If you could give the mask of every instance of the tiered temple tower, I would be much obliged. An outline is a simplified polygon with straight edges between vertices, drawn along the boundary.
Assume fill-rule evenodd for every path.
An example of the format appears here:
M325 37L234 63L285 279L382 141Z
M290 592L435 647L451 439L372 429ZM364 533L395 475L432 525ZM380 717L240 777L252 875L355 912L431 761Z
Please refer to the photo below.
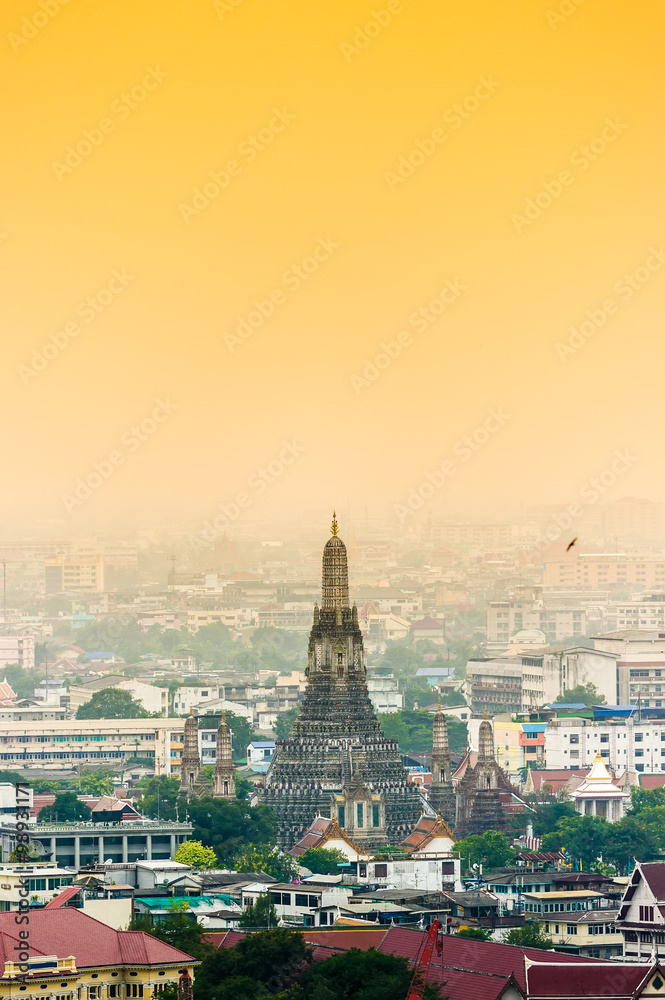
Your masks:
M451 754L449 748L447 721L439 704L433 727L432 779L429 798L430 804L449 826L454 826L456 817L456 809L455 796L452 784L452 771Z
M190 709L190 714L184 725L183 752L181 762L181 768L179 798L200 798L210 795L212 791L201 770L201 764L198 741L198 720Z
M500 768L495 757L493 732L491 723L485 718L479 728L477 761L472 767L469 760L470 754L468 750L458 771L463 767L466 758L466 768L456 788L456 812L455 835L460 838L492 829L502 831L506 828L506 807L512 802L514 790ZM515 795L516 804L522 801Z
M230 729L226 721L226 716L224 711L218 728L216 740L216 758L214 772L214 789L213 794L215 798L235 799L235 770L232 758L232 738Z
M289 739L278 744L267 777L262 799L278 816L278 845L289 848L298 842L319 812L332 817L352 840L370 846L403 841L419 818L424 804L415 785L409 784L396 741L385 738L368 695L364 649L356 605L349 606L347 554L334 517L330 537L323 551L322 607L316 606L309 640L306 694Z

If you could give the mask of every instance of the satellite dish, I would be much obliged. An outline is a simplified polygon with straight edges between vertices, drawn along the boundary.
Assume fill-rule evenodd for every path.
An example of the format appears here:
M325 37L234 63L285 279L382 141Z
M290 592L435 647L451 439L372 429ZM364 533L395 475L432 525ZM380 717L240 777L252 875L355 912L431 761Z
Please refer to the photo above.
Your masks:
M109 865L110 865L114 863L113 860L114 859L109 858L103 863Z

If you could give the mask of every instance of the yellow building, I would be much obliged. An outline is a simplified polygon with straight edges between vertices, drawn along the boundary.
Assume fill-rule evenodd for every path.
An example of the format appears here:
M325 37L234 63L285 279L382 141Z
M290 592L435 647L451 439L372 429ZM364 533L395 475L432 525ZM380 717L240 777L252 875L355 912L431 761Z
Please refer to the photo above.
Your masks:
M152 1000L168 984L176 984L183 967L193 978L194 958L143 932L116 930L72 907L56 909L30 910L22 913L0 913L0 960L4 968L0 982L0 999L25 1000L47 996L52 1000Z

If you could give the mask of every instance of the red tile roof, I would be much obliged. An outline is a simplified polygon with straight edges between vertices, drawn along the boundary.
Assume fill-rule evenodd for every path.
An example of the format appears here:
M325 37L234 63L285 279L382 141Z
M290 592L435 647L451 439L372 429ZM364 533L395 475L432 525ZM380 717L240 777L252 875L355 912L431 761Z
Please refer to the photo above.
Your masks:
M661 774L639 774L638 778L640 787L648 790L652 790L656 788L665 786L665 773Z
M653 967L644 965L590 962L576 966L572 976L569 965L555 961L543 963L527 964L528 1000L539 1000L539 998L555 998L559 1000L566 998L605 997L620 998L632 998L639 993L640 986L653 975Z
M385 927L364 929L352 928L345 930L339 930L334 928L330 930L304 930L304 938L309 944L342 951L352 948L365 951L374 948L378 949L388 932Z
M665 862L655 862L653 863L644 863L640 864L640 869L644 878L655 898L659 902L665 902Z
M444 819L439 816L432 818L423 815L409 836L403 841L402 846L407 850L412 852L421 850L434 839L438 837L450 838L453 843L455 839Z
M63 958L74 954L77 968L125 965L172 965L195 961L192 957L144 932L118 931L72 907L53 908L30 910L30 930L29 949L31 956L54 955ZM15 958L19 929L15 921L15 913L0 913L0 965Z
M510 986L530 1000L583 1000L602 997L632 998L641 983L653 975L654 968L644 965L627 965L563 954L444 935L442 955L432 959L428 981L432 986L443 986L442 992L452 1000L499 1000ZM402 927L339 930L305 929L304 938L313 948L313 961L320 961L352 948L367 950L373 947L382 952L407 957L412 965L416 961L425 937L424 932ZM222 946L231 947L244 937L241 932L227 931L222 934Z
M57 909L61 907L81 892L82 886L78 885L71 885L66 888L44 906L44 909Z

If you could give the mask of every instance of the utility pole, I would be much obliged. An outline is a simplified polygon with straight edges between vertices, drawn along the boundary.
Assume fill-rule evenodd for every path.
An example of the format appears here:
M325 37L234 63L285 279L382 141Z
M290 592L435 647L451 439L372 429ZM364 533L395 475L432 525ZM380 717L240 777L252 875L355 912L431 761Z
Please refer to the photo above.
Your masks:
M3 573L3 624L6 624L7 619L6 614L6 559L4 558L2 559Z

